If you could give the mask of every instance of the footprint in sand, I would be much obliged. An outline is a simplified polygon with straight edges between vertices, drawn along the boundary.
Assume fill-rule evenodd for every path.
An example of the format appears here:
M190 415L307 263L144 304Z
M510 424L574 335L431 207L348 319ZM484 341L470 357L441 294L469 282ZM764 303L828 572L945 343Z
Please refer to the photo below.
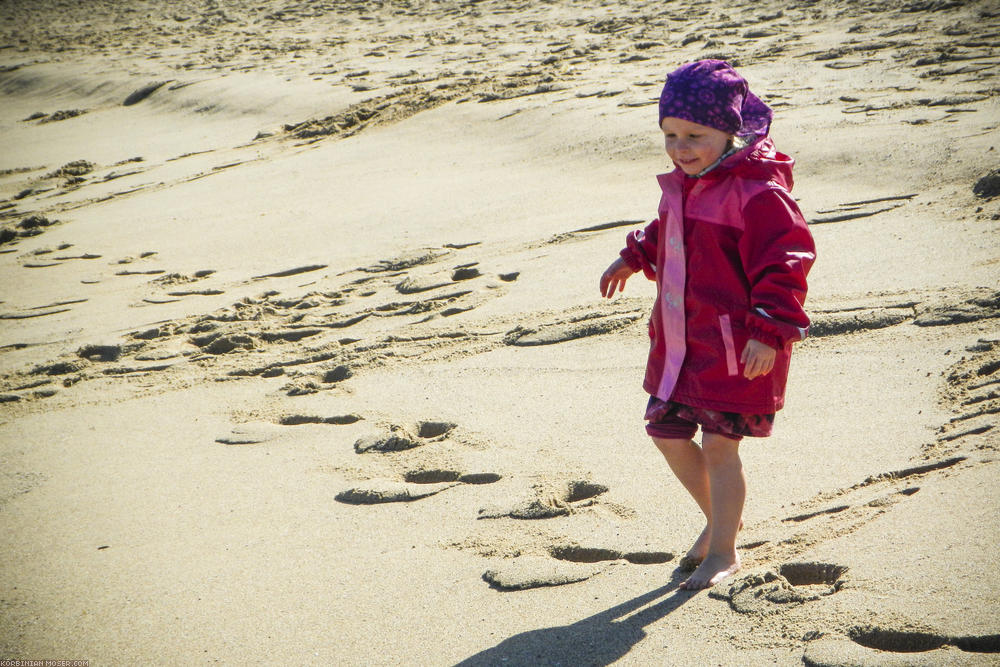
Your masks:
M340 415L324 417L309 415L293 414L284 416L280 419L278 423L285 426L293 426L309 424L348 425L363 420L362 416L355 414Z
M875 626L855 626L848 631L848 635L852 641L868 648L899 653L909 653L935 650L947 646L953 646L970 653L1000 653L1000 635L958 636L926 632L901 631Z
M557 586L586 580L615 564L652 565L667 563L675 558L675 554L667 551L619 548L607 546L586 546L573 542L561 542L548 546L547 556L521 555L504 560L484 572L483 579L495 589L505 591L525 590L545 586ZM596 503L598 497L609 490L607 486L587 480L575 480L559 485L539 485L534 488L531 497L507 508L489 507L480 510L478 519L497 519L538 520L566 516Z
M444 306L455 302L472 293L471 290L460 290L460 291L431 296L422 301L414 301L392 302L383 304L374 308L374 315L382 317L421 314L428 312L439 311L443 314L447 312Z
M43 124L61 121L88 113L87 109L68 109L64 110L58 110L50 114L42 112L37 112L32 114L23 120L22 122L35 121L39 124Z
M493 483L501 479L500 475L493 473L462 473L458 471L437 469L411 471L404 474L402 481L394 480L372 480L339 493L334 498L340 502L351 504L377 504L399 502L407 502L427 497L462 484L480 485Z
M124 349L122 345L98 344L90 344L82 347L77 350L77 355L82 358L94 362L117 362L121 357Z
M617 564L628 563L634 565L656 565L670 562L675 558L675 554L665 551L637 550L633 551L599 547L585 547L575 543L554 545L549 548L549 557L530 555L519 556L502 561L484 572L481 578L493 588L502 591L516 591L551 586L557 586L584 581Z
M190 275L186 275L178 273L169 273L150 280L149 284L164 288L174 288L201 280L215 273L215 270L199 270ZM175 302L184 297L191 296L213 296L225 294L224 290L216 289L193 289L187 290L175 289L166 293L167 298L161 297L148 297L143 299L143 303L154 304L162 304Z
M289 435L289 431L283 427L310 424L343 425L351 424L364 419L360 416L352 414L326 417L292 414L280 418L276 424L264 422L250 422L234 426L230 433L215 439L216 443L228 445L251 445L272 442Z
M484 572L481 578L493 588L502 591L513 591L526 590L543 587L564 585L584 581L601 572L604 567L593 565L580 565L543 557L521 556L507 561Z
M337 494L336 500L350 504L376 504L411 501L430 496L458 485L479 485L495 483L502 478L499 474L488 472L465 472L453 469L424 466L418 466L402 471L397 479L372 479ZM467 444L471 442L453 422L424 420L411 427L395 425L383 426L379 432L359 438L353 447L358 454L378 453L387 454L406 452L434 443L449 441ZM408 459L389 459L401 465L413 465L403 463Z
M148 365L120 365L123 359L143 350L145 343L132 342L119 344L108 344L92 343L81 346L73 353L66 353L48 362L3 378L0 389L10 392L23 392L6 394L3 402L35 398L45 398L56 394L53 388L37 388L57 380L65 388L71 387L82 381L105 377L131 377L144 376L173 368L175 363ZM168 357L137 354L132 358L136 361L160 361ZM15 344L9 348L18 349L27 345ZM39 314L52 314L51 310L42 310ZM53 379L39 382L39 376ZM174 352L170 357L180 356L180 352ZM35 390L30 393L22 393L28 390Z
M536 486L531 497L510 507L485 507L479 510L479 519L490 519L509 518L527 520L544 519L568 515L580 509L594 505L597 497L609 490L607 486L585 480L575 480L556 487L545 485Z
M403 426L391 425L380 433L362 437L355 442L354 447L356 453L361 454L371 452L395 452L408 450L425 445L431 442L438 442L444 439L457 425L449 422L431 421L424 421L417 424L415 434Z
M455 267L451 275L451 279L454 281L461 281L470 280L482 276L481 272L477 267L478 262L472 262Z
M946 664L988 665L996 662L990 655L1000 653L1000 635L952 635L931 631L918 631L911 628L898 628L866 624L849 627L845 635L832 635L817 631L807 633L807 637L814 637L807 646L802 659L803 664L812 667L848 667L854 665L912 665L916 667L930 667Z
M455 482L474 485L491 484L503 479L501 475L494 473L463 473L458 471L442 469L420 469L409 471L403 475L406 482L418 484L430 484Z
M596 563L623 560L633 564L642 565L662 564L673 560L675 556L673 553L664 551L621 551L616 549L585 547L575 544L553 545L549 551L550 555L557 560L578 563Z
M484 301L483 290L462 289L429 296L421 301L408 301L387 303L375 308L375 315L407 315L429 313L417 323L426 322L438 316L448 317L472 310L480 305ZM406 295L428 292L452 286L460 282L469 281L484 276L477 266L478 261L455 266L450 272L419 276L407 276L401 281L395 284L395 289L398 293ZM500 279L509 282L515 279L517 274L506 274Z
M478 267L479 262L470 262L456 266L449 272L442 272L420 276L408 276L394 286L400 294L411 294L425 292L452 285L457 282L467 281L484 276ZM462 292L466 294L470 292Z
M708 595L713 598L728 601L732 609L742 614L770 615L839 592L848 582L846 576L848 568L841 565L811 562L794 562L781 565L775 570L745 576L728 586L713 588Z

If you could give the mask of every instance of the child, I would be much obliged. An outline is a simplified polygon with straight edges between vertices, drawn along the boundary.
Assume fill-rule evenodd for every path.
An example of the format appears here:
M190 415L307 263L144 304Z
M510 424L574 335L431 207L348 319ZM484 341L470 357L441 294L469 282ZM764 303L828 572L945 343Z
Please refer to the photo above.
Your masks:
M803 309L807 273L815 258L815 243L791 194L793 159L779 152L768 137L772 110L748 90L747 82L727 63L713 59L686 64L668 75L659 103L659 116L667 153L677 168L658 177L662 192L657 217L643 230L630 233L625 248L600 278L601 295L608 298L623 290L628 277L641 270L658 288L649 326L651 345L643 387L651 395L645 415L646 429L670 467L705 515L708 523L684 560L697 568L680 587L691 590L709 587L738 571L740 563L734 542L741 525L746 485L737 448L743 436L770 436L775 411L782 408L792 342L804 339L810 322ZM700 425L703 433L700 448L692 439Z

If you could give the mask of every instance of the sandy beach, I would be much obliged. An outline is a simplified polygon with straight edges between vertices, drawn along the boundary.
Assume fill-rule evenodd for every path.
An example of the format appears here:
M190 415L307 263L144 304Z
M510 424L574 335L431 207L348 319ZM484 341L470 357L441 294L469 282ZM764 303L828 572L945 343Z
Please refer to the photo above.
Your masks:
M202 0L74 3L6 0L0 7L0 660L88 660L90 665L177 664L454 665L807 665L815 667L1000 664L1000 48L1000 9L991 1L624 2L418 1L399 3ZM656 122L656 101L668 70L707 56L730 60L776 113L771 136L796 162L794 191L818 246L806 306L814 325L793 356L786 403L768 440L747 439L740 449L748 481L739 573L707 591L684 592L679 563L704 521L643 430L647 321L656 286L637 275L619 297L602 300L597 283L629 233L657 215L657 174L671 169Z

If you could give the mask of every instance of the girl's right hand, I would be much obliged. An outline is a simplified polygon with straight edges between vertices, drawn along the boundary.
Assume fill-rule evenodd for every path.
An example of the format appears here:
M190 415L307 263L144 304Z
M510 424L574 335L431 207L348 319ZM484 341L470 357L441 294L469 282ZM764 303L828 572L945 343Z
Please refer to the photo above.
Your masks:
M626 282L634 273L620 256L608 268L601 277L600 283L601 295L606 298L611 298L616 291L620 292L624 290Z

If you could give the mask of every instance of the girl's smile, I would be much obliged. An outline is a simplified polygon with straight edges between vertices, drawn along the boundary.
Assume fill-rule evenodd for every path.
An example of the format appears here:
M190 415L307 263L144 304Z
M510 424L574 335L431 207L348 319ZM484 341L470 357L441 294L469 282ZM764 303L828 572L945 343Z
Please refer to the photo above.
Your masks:
M720 130L679 118L665 117L660 125L664 133L666 153L686 175L696 175L710 166L722 156L730 144L732 136Z

